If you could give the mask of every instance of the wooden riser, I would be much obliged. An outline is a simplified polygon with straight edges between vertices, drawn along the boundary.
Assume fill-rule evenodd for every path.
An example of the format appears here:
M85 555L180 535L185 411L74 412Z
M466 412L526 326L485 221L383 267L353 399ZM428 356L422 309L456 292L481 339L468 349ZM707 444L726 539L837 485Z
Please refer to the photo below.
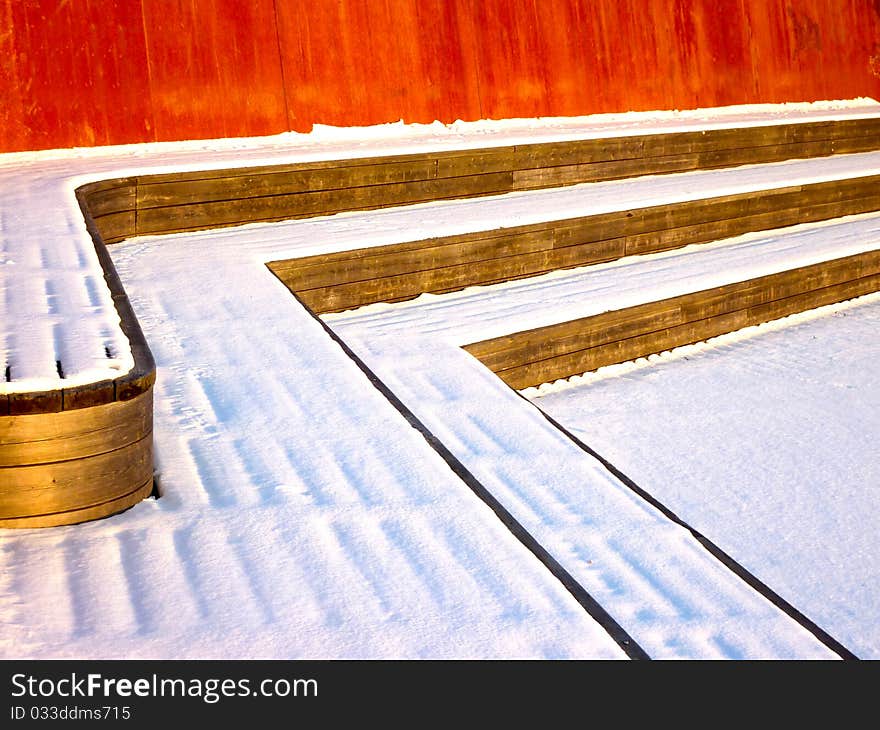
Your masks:
M255 222L267 222L455 198L473 197L654 174L662 174L880 149L880 119L860 119L634 136L346 160L130 177L85 185L81 191L104 241L109 244L131 236L199 230Z
M742 234L880 209L880 175L704 199L496 230L271 262L269 268L302 302L321 315L384 301L401 301L426 293L439 293L543 274L551 271L605 262L629 255L653 253L692 244L709 242Z
M880 290L880 251L872 251L707 290L500 337L468 345L464 347L514 389L522 389L592 371L604 366L624 362L818 307L842 301Z
M880 118L537 144L375 158L120 178L87 184L76 192L135 360L134 370L118 379L58 390L0 396L0 527L51 526L98 518L129 507L152 490L152 387L156 376L153 359L105 246L138 234L160 234L386 207L442 199L480 196L645 175L880 149ZM768 228L880 208L875 179L862 179L625 212L271 264L271 269L317 313L511 279ZM545 365L510 361L502 376L520 382L529 368L538 374ZM596 363L626 349L615 341L589 347ZM566 351L545 359L549 363L577 357ZM663 332L677 332L693 324L666 325Z
M129 494L114 498L102 504L81 509L35 516L28 516L6 519L0 519L0 528L24 529L54 527L77 524L102 518L117 514L131 507L149 497L153 491L153 481L152 476L148 482L138 487Z
M152 389L132 399L89 408L62 412L0 417L0 527L29 527L68 524L106 515L127 507L151 493L153 476L152 451Z

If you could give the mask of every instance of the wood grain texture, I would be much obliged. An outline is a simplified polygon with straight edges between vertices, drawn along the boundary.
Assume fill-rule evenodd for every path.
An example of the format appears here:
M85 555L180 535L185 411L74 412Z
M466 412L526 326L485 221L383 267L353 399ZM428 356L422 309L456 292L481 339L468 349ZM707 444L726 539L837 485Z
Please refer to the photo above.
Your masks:
M150 492L152 484L152 389L131 400L67 412L0 417L0 527L28 527L40 524L68 524L123 509Z
M647 254L742 234L880 209L880 176L859 178L730 195L529 225L294 259L270 262L269 268L302 302L320 314L348 309L383 301L400 301L426 293L442 293L475 285L482 285L542 274L555 270L599 263L628 255Z
M0 152L162 140L263 135L286 131L309 131L315 123L346 126L371 124L562 116L655 109L686 109L748 103L880 97L880 9L873 0L447 0L336 0L332 3L222 0L0 0Z
M880 251L873 251L693 293L504 336L468 345L464 348L512 387L522 389L660 352L796 313L880 290Z
M540 359L549 359L575 351L588 349L737 310L741 310L810 291L873 275L880 266L880 252L870 252L723 286L708 290L603 313L580 319L517 333L470 345L465 348L495 372L526 363L534 352L540 352Z
M0 518L0 528L11 528L15 529L52 527L77 524L110 516L121 512L150 497L153 490L153 478L149 480L129 493L92 506L53 513L4 518Z
M512 173L507 172L452 178L421 180L409 182L341 188L323 191L249 197L169 206L161 208L139 208L137 214L137 234L145 235L195 230L254 222L302 218L355 210L364 210L450 198L486 195L510 190L512 185Z
M0 467L22 466L77 459L112 451L139 440L152 431L152 400L149 392L127 401L109 403L102 406L85 409L19 416L8 416L0 420Z
M728 129L522 145L518 146L182 173L172 173L104 181L83 186L82 195L96 229L105 243L115 243L133 235L190 231L255 222L268 222L454 198L471 197L629 177L834 154L880 148L880 118Z
M111 201L95 198L102 208L95 221L105 240L114 243L129 235L173 233L258 222L269 222L454 198L472 197L646 175L833 154L835 144L848 151L880 148L880 118L716 130L699 133L675 133L612 139L570 141L488 149L481 149L250 168L145 176L126 182L135 189L133 206L131 189L117 191Z

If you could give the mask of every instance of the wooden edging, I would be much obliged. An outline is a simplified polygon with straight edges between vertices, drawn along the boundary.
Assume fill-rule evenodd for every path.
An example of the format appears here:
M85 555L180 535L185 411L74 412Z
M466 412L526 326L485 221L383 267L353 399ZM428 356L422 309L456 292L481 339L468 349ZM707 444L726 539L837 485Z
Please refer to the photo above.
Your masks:
M474 197L655 174L661 174L880 149L880 118L869 118L568 141L354 159L128 177L88 184L81 189L105 244L136 235L152 235L307 217L456 198Z
M842 301L880 290L880 251L870 251L689 294L508 335L467 345L463 347L514 389L521 389L591 371L604 366L632 360L821 306Z
M0 527L41 527L75 523L120 511L149 495L153 487L152 424L153 409L152 390L148 390L133 398L72 411L0 417Z
M125 510L153 493L152 394L156 366L139 324L82 195L77 195L124 333L130 342L134 363L132 370L118 378L51 391L5 395L0 398L0 528L25 528L58 526L101 518Z
M743 193L494 230L271 262L268 267L308 306L320 314L350 309L369 304L410 299L424 293L444 293L469 286L489 284L613 260L628 255L646 254L736 236L747 232L771 229L880 209L880 176L863 177Z
M167 233L262 221L272 221L451 198L471 197L643 175L870 150L880 147L879 118L521 145L498 148L111 179L81 186L76 194L134 358L134 369L118 378L56 390L0 395L0 527L64 525L113 513L138 501L152 490L152 387L156 376L153 358L105 246L134 235ZM375 301L409 298L425 291L447 291L474 283L490 283L603 260L754 230L874 209L880 204L867 179L861 182L844 181L772 192L769 205L743 196L712 200L702 212L699 203L644 210L637 220L623 221L619 213L533 227L390 247L270 266L316 312L332 311ZM134 407L142 415L127 422Z

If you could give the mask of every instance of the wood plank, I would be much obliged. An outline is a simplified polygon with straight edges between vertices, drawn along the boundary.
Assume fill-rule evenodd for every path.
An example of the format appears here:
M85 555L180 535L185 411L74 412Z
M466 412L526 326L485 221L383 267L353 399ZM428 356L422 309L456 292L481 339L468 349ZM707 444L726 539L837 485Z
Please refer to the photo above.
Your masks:
M543 251L424 271L345 284L295 291L301 300L317 313L340 311L375 302L412 298L426 292L441 293L457 290L476 283L492 283L531 276L553 270L612 260L622 255L622 241L603 241L593 244L559 250Z
M773 214L787 210L798 210L800 215L809 216L811 207L822 212L821 206L844 201L854 201L849 205L839 207L843 209L864 212L871 210L880 188L880 178L870 177L838 186L822 183L689 201L571 219L557 224L557 247L578 245L583 242L623 236L637 236L708 223L730 221L753 216L764 225L773 221L771 217L759 218L759 214ZM735 230L742 231L743 227L731 223ZM724 226L717 226L716 230L723 231ZM809 220L821 220L820 216Z
M532 224L471 231L465 233L414 240L380 246L348 249L341 251L331 252L277 261L273 263L288 263L303 268L316 267L331 263L337 263L361 260L368 256L389 254L394 255L403 252L416 252L423 249L438 246L455 246L467 244L477 239L488 239L522 234L527 235L540 231L552 229L558 225L557 220L539 224Z
M555 224L557 249L586 242L656 232L701 223L728 220L750 213L768 212L798 206L804 203L804 192L801 185L772 190L708 198L611 212L559 221ZM819 191L811 191L814 196Z
M582 350L500 371L496 373L505 383L517 389L525 388L587 372L609 365L631 360L669 349L670 343L695 337L700 338L711 336L700 331L698 335L693 333L694 325L690 324L681 328L687 331L687 336L675 336L680 332L676 327L648 333L624 340L620 340L588 350ZM745 311L720 316L715 323L718 327L732 332L747 325Z
M831 148L832 154L846 154L862 152L873 151L878 149L878 136L880 136L880 132L876 132L875 135L870 136L846 138L835 139L831 141Z
M674 155L650 156L619 160L607 160L561 166L518 170L514 171L514 189L527 190L562 185L571 185L655 174L668 174L703 169L711 169L749 164L773 162L797 158L820 157L832 154L832 140L756 147L705 150L680 153ZM865 140L871 138L863 138L860 143L867 144Z
M86 183L76 189L76 194L87 197L95 193L136 184L137 180L137 176L123 177L109 178L92 182Z
M70 525L103 518L124 511L150 496L153 489L153 481L152 476L148 481L138 487L128 494L116 497L100 504L88 507L53 513L9 518L0 518L0 528L25 529L51 527Z
M760 306L769 302L798 295L807 291L822 289L849 281L880 273L880 250L865 253L777 273L739 284L722 287L710 291L681 298L679 302L682 320L687 321L709 318L734 309L745 309Z
M648 134L555 143L541 143L517 146L517 169L523 170L595 163L632 161L692 154L706 151L739 149L789 143L787 125L774 125L765 127L750 127L697 131Z
M680 303L675 300L662 300L546 326L466 345L463 348L496 373L532 362L553 358L636 336L661 330L680 324L682 320Z
M743 309L759 306L768 302L880 273L880 251L873 251L765 276L659 301L651 302L512 334L465 346L466 350L495 372L522 365L533 360L548 359L630 338Z
M841 119L826 122L830 129L830 133L827 138L836 139L850 139L862 137L868 137L872 138L875 144L880 143L880 118L860 118L856 119Z
M514 388L523 388L593 370L603 366L644 356L808 309L880 290L880 251L858 255L682 296L528 331L465 346L468 351Z
M767 322L780 318L820 307L845 301L880 291L880 274L873 274L853 280L758 305L749 309L749 320L755 323Z
M53 513L84 508L104 503L113 498L130 493L132 489L147 482L152 476L152 435L111 452L74 460L26 466L0 467L0 518L12 518Z
M112 451L139 440L152 431L152 393L146 393L129 401L109 403L99 407L67 411L19 416L0 417L0 467L23 466L82 458Z
M732 219L744 216L796 208L804 210L813 205L824 204L851 199L864 199L876 194L880 181L880 177L874 176L853 180L834 181L715 197L632 210L617 219L610 216L603 221L589 234L590 239L611 235L632 235L702 223ZM582 225L592 224L587 218Z
M513 172L516 168L516 148L512 146L477 149L437 154L437 178L449 178L501 172Z
M62 389L62 410L73 410L98 406L116 401L116 380L108 379L101 381L79 385Z
M595 370L601 367L624 362L701 341L746 327L860 296L880 290L880 275L874 275L770 302L745 310L740 310L607 344L588 350L579 350L559 357L501 371L496 374L511 387L521 389Z
M821 143L839 139L863 138L863 143L876 150L880 144L880 120L867 119L783 124L675 133L666 133L554 143L539 143L516 146L515 169L524 170L541 168L703 153L721 153L737 150L769 148L795 144Z
M331 170L339 167L352 168L360 166L373 166L383 164L408 163L422 161L434 162L439 154L455 154L453 153L422 152L395 155L356 157L341 159L312 160L303 162L244 166L150 174L137 177L139 184L157 184L190 181L206 181L221 178L245 177L266 174L286 173L294 171L312 171Z
M451 197L484 195L509 190L512 183L510 172L440 180L432 180L310 193L303 193L139 210L137 220L138 234L155 234L264 221L298 218L354 210L373 209L394 205L409 204Z
M276 172L269 171L245 175L241 174L206 179L153 182L147 177L142 178L137 190L137 207L142 210L148 208L291 194L429 180L436 177L436 160L416 160L403 162L387 162L365 165L299 169L295 168Z
M505 234L495 231L472 235L469 240L453 244L444 242L431 246L431 240L425 241L425 247L399 249L394 245L360 250L358 256L322 261L309 265L301 265L297 259L269 263L269 268L293 290L297 291L344 284L398 275L439 269L465 263L478 264L499 258L553 249L554 230L537 228L518 234Z
M22 415L61 412L63 405L63 398L61 390L22 393L8 393L9 414L13 416Z
M514 156L514 170L529 170L603 162L607 161L641 159L653 155L658 141L656 135L634 135L625 137L602 138L561 142L536 143L516 145Z
M848 215L875 211L880 209L880 190L868 198L860 198L824 204L818 204L777 210L759 214L743 216L634 235L626 237L626 255L638 255L659 252L697 243L705 243L729 238L750 232L766 231L798 224L827 220Z
M571 165L515 170L513 174L513 190L531 190L556 186L565 186L591 182L597 182L653 174L673 173L693 170L697 168L699 160L698 153L658 157L644 157L620 160L583 163Z
M94 223L104 244L109 244L116 243L133 236L136 235L136 212L133 210L104 215L94 220Z
M108 181L117 184L113 187L106 187L99 190L92 190L85 193L85 197L89 212L93 218L99 218L108 214L130 211L134 211L136 207L136 187L134 178L121 178Z

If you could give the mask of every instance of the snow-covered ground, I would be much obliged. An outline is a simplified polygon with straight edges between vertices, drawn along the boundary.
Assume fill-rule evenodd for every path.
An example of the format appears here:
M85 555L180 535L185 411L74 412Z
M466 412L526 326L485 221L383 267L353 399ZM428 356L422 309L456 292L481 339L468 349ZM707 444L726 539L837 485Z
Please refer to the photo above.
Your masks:
M536 403L681 517L746 566L861 657L880 659L880 445L880 295L874 294L843 304L822 308L645 359L528 391Z
M264 266L268 260L485 227L519 224L538 207L553 211L554 195L541 191L497 200L463 201L132 241L115 246L111 252L157 362L155 440L162 497L100 522L47 530L5 531L0 535L0 655L7 657L191 656L212 657L623 657L617 645L538 559L523 546ZM372 310L332 322L347 343L455 456L650 655L660 657L833 657L808 631L729 572L686 531L651 507L458 347L456 337L412 323L382 331ZM45 282L55 269L76 271L80 283L95 272L71 190L86 180L133 173L284 162L621 133L620 119L426 127L304 136L0 156L0 234L4 293L26 272ZM631 118L631 134L672 126L727 125L789 120L785 109L773 108ZM772 260L786 266L831 249L798 228L795 244L763 239ZM796 119L878 113L877 104L788 109ZM597 187L558 191L562 207L590 212L601 198ZM846 222L838 238L868 243L875 218L863 215ZM607 189L608 199L642 199L652 188L627 180ZM39 276L31 266L43 249L51 256L67 245L84 254L54 265L50 256ZM780 184L827 174L840 160L796 172L780 168ZM62 297L76 305L53 313L76 323L102 303ZM12 318L4 315L4 349L9 354L28 322ZM650 257L660 291L667 291L670 256ZM503 315L511 332L532 324L516 304ZM879 166L877 156L847 156L865 175ZM761 246L750 239L739 243L753 272ZM685 196L720 194L702 177ZM677 195L690 178L652 180ZM719 184L739 185L757 173L748 167ZM398 311L433 305L440 299L424 298ZM455 311L472 291L449 298Z
M0 371L9 372L0 382L0 393L47 390L113 378L130 369L134 363L73 194L76 186L109 177L457 149L600 137L880 116L880 104L868 99L807 104L758 105L678 112L648 112L559 118L420 125L391 124L357 129L318 127L309 135L290 133L269 137L0 154L0 261L4 296L0 298ZM699 175L666 182L656 189L626 184L592 190L588 200L579 189L557 196L554 191L539 191L519 206L497 209L485 199L465 206L463 213L454 208L425 209L402 230L392 218L376 218L389 224L353 245L374 245L485 228L514 225L623 208L704 197L709 186ZM711 184L717 195L859 175L878 174L880 152L864 158L856 154L793 168L770 166L753 173L726 171ZM353 246L342 234L335 242L323 237L314 251L301 247L292 256Z

